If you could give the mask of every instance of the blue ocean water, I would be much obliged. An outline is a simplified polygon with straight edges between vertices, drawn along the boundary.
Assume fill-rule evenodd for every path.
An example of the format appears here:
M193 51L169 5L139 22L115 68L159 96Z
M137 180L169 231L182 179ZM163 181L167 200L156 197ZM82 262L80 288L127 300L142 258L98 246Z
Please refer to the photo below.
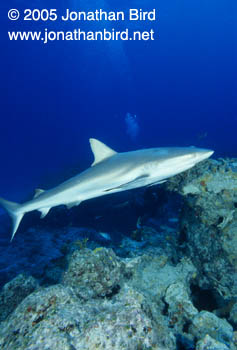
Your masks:
M0 195L13 200L21 200L30 195L35 187L42 186L48 188L88 167L93 160L88 141L90 137L97 138L118 151L126 151L140 148L166 146L196 146L215 149L215 157L236 157L237 153L236 129L237 125L236 96L236 40L235 1L210 0L190 1L186 0L156 1L129 1L129 7L147 10L156 9L157 20L153 22L145 21L130 23L125 22L114 24L116 28L123 29L127 27L146 30L155 29L155 41L99 41L95 42L63 41L54 41L47 44L34 41L10 41L6 32L13 30L42 30L47 26L41 22L8 21L7 13L10 8L17 8L20 12L29 7L29 2L12 0L10 4L1 4L1 122L0 135L1 169ZM101 1L84 3L80 1L63 1L51 2L50 7L55 8L62 14L66 8L86 11L100 8L113 11L128 10L128 2ZM78 23L47 22L48 29L60 30L64 29L71 30L78 27ZM127 112L136 117L136 135L131 137L126 122ZM49 8L47 1L34 1L29 8ZM84 29L91 29L91 22L82 24ZM103 24L99 23L92 26L100 28ZM106 27L112 27L114 23L106 23Z
M6 204L2 198L19 203L32 199L36 188L49 189L90 167L94 159L88 138L96 138L118 152L154 147L193 146L215 150L213 157L220 160L202 163L184 176L162 185L137 189L91 199L80 203L72 201L73 207L56 206L41 220L39 211L26 213L11 243L11 217L0 206L0 322L6 319L6 324L0 329L0 342L6 350L21 346L21 334L24 346L51 343L70 344L70 348L81 348L74 335L97 344L85 348L110 348L110 340L117 337L123 349L125 339L137 348L151 349L160 342L162 348L192 350L199 339L209 345L209 334L223 345L234 348L236 323L236 239L237 103L237 0L121 0L116 2L111 0L31 0L12 0L0 5L0 36L1 40L0 69L1 102L0 145L0 203ZM71 32L79 28L85 31L145 31L154 33L154 40L59 41L55 40L9 40L13 32ZM124 21L63 21L58 19L66 10L75 11L122 11L127 14ZM81 300L67 311L66 295L58 298L57 291L68 287L63 279L69 270L69 285L87 292L78 295ZM24 22L24 10L57 9L58 21L33 20ZM131 8L155 13L155 20L128 21L127 15ZM14 309L29 293L31 300L19 311ZM53 285L59 284L46 304L44 297ZM11 8L21 16L17 21L8 19ZM103 325L99 329L100 342L89 332L98 329L98 324ZM33 302L39 282L41 296ZM13 314L13 327L4 328ZM147 179L146 171L133 182ZM131 180L104 192L130 184ZM1 287L18 275L9 287ZM55 313L62 300L64 310ZM48 325L52 308L53 327ZM75 259L75 267L70 271L71 260ZM15 210L16 216L21 220L21 211ZM39 338L47 328L47 337ZM121 309L126 317L119 320ZM113 164L119 155L106 163ZM87 317L92 317L93 323L88 323ZM97 318L101 311L106 317ZM197 315L201 319L194 325ZM28 274L35 278L31 283ZM91 301L92 309L87 307Z
M182 0L160 1L148 0L145 4L141 1L119 2L101 0L84 2L77 0L50 2L50 8L55 8L60 17L68 7L72 11L93 11L97 9L128 12L131 7L147 11L156 10L156 21L135 21L101 22L23 21L24 9L49 9L47 1L33 1L30 6L26 0L12 0L10 4L1 4L1 116L0 141L1 167L0 196L12 201L21 202L32 198L35 188L49 189L89 167L94 160L88 141L93 136L117 151L127 151L143 148L169 146L196 146L215 150L214 157L237 157L237 105L237 71L236 58L237 28L235 19L236 7L234 0L226 1L207 0L194 1ZM71 31L79 27L83 30L100 30L104 27L109 30L125 30L154 31L155 40L143 41L51 41L45 44L41 41L19 41L9 40L8 32L16 31ZM91 207L95 217L100 217L99 207L105 206L105 213L110 206L119 204L112 198L102 198L88 209L83 202L72 221L80 227L85 225L113 232L134 229L140 208L124 220L122 208L120 217L118 211L100 226L91 219ZM10 219L1 207L1 232L4 236L3 248L7 243L10 255L17 255L14 250L28 229L40 225L60 227L70 222L66 209L39 221L39 213L32 213L25 217L20 228L21 236L17 236L13 246L9 245L10 233ZM9 9L18 9L21 15L19 21L9 21L8 14ZM148 205L150 209L157 200L148 196ZM42 249L53 252L55 248L48 249L49 240ZM168 208L166 214L177 211L177 203L174 210ZM125 194L124 200L125 204L129 201L129 194ZM45 232L39 242L45 242ZM33 260L33 254L29 253L29 262ZM116 239L121 236L114 233ZM32 242L36 239L32 233Z

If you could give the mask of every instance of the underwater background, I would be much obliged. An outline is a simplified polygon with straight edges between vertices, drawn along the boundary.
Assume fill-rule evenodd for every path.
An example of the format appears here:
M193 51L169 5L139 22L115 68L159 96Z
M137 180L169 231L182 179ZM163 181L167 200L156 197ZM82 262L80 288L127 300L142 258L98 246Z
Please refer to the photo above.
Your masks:
M32 198L36 188L49 189L90 167L94 159L88 138L96 138L118 152L154 147L193 146L215 150L213 157L161 185L133 190L86 201L68 210L65 206L52 208L43 221L37 211L26 214L11 243L11 221L7 213L0 207L0 349L13 350L73 349L78 350L237 350L237 344L237 56L237 2L233 0L119 0L82 1L78 0L31 0L12 0L0 5L1 70L0 179L0 197L20 203ZM7 17L9 9L17 9L22 13L28 7L42 9L56 8L59 14L64 14L66 8L77 11L92 11L100 8L107 11L123 11L134 8L150 11L156 9L157 21L79 23L58 21L50 23L39 22L10 21ZM80 26L84 30L100 30L104 27L110 29L155 30L155 41L52 41L47 44L37 41L10 41L6 32L15 31L72 30Z
M1 4L2 67L1 80L1 126L0 131L1 171L0 194L13 200L20 200L38 185L49 187L74 174L88 167L92 161L92 155L87 141L91 137L97 138L118 151L124 151L142 148L165 146L194 146L215 149L215 157L236 157L237 147L236 129L237 123L236 100L236 39L235 0L185 1L172 0L170 1L131 1L128 6L147 10L156 8L157 20L153 22L120 23L115 25L122 29L127 26L145 30L154 28L156 40L147 42L107 41L90 42L68 41L54 41L45 45L41 42L25 41L10 41L7 36L7 30L39 30L45 27L45 23L40 22L8 21L7 14L10 4ZM50 7L54 7L63 12L67 7L78 10L89 10L97 8L116 11L128 9L127 2L101 1L61 1L51 2ZM127 132L126 113L136 115L137 132L135 137ZM69 31L79 26L76 22L63 23L59 21L48 25L50 29L60 30L64 25ZM25 1L12 1L11 8L25 9L30 5ZM44 0L31 2L31 8L48 8L48 3ZM83 24L84 29L92 25L88 22ZM113 23L107 22L106 27L112 27ZM98 21L98 28L103 24Z

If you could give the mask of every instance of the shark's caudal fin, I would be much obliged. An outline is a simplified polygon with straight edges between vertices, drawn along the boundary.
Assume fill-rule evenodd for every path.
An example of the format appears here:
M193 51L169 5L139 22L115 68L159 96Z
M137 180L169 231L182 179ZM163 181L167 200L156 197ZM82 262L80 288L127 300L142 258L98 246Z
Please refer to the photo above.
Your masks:
M1 198L0 199L0 204L8 213L11 216L13 224L13 228L11 240L12 241L17 230L22 219L24 215L24 212L22 212L19 210L21 206L21 205L16 203L5 200Z

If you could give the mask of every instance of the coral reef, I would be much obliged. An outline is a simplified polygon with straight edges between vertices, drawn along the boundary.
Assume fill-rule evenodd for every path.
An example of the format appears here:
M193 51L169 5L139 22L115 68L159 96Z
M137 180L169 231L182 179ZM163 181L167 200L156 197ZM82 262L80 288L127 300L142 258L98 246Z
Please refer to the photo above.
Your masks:
M143 296L128 287L124 288L122 293L116 297L113 301L106 299L99 301L81 302L70 287L59 285L45 288L28 296L17 308L11 315L7 322L3 322L0 332L0 345L3 350L22 349L47 349L54 348L59 350L72 349L78 350L83 349L87 350L100 349L130 350L137 349L152 349L156 350L175 349L175 338L166 326L162 323L158 323L152 319L150 308Z
M230 324L211 313L204 311L199 312L192 303L190 292L190 284L196 277L196 269L188 259L184 259L178 264L173 266L168 261L168 257L163 255L154 257L147 255L131 258L122 259L117 257L111 249L100 248L93 251L86 248L73 251L68 257L68 266L62 279L62 284L41 288L33 292L22 301L1 324L0 335L0 347L5 350L28 349L38 350L54 348L61 349L82 349L89 350L98 349L131 350L136 349L153 350L176 350L178 342L185 349L193 349L196 339L201 341L205 336L207 332L213 340L221 343L224 350L224 345L233 347L234 332Z
M201 339L207 334L211 336L212 338L225 344L225 343L228 344L232 341L233 337L233 329L231 325L225 320L219 318L212 313L211 313L207 311L201 311L200 313L195 315L192 321L192 323L190 327L190 331L197 339Z
M0 321L4 320L20 303L23 299L34 291L39 286L38 281L31 276L27 276L22 274L20 274L8 283L4 285L0 293Z
M0 226L0 232L1 236L0 243L0 287L13 278L18 274L27 272L30 275L46 283L57 283L61 277L63 270L61 262L68 252L68 250L73 242L83 242L88 238L93 238L95 234L95 230L85 228L69 227L56 228L49 230L48 228L40 229L28 228L24 234L19 233L11 244L9 235L1 231L2 226ZM99 246L96 243L87 244L92 248Z
M0 294L0 348L6 350L46 350L50 349L67 350L237 350L237 305L236 301L237 291L237 161L221 160L207 160L191 170L172 179L165 186L166 190L175 192L181 199L182 209L165 222L157 218L139 217L136 228L130 234L123 236L118 245L114 244L111 234L88 229L69 227L65 238L65 230L40 231L41 238L47 240L43 249L37 238L34 246L31 241L26 250L27 259L16 263L19 273L32 260L31 270L35 277L19 275L3 287ZM26 237L24 242L19 243L18 250L28 243ZM36 229L33 233L33 239L39 236ZM98 242L105 243L106 247L99 246ZM39 248L42 254L37 255Z
M62 284L73 287L74 290L77 295L82 298L88 300L94 297L110 295L114 289L118 288L122 278L122 272L123 264L118 259L111 249L97 248L92 251L88 249L78 250L71 255L69 259L69 265L62 279Z
M202 340L198 341L197 345L196 350L227 350L230 348L224 344L219 342L220 341L215 340L207 334Z
M168 288L176 283L181 282L185 283L188 289L190 282L196 275L196 269L189 260L183 259L180 263L173 267L168 261L168 257L164 255L151 257L153 256L142 255L144 256L137 258L133 259L127 264L133 273L130 282L133 287L140 292L147 296L148 299L156 303L159 307L161 312L165 306L163 300L165 297Z
M200 287L207 289L214 290L225 299L229 300L236 297L237 293L237 184L237 166L234 160L209 160L203 163L187 172L172 179L167 185L167 189L178 191L185 199L183 210L181 217L181 229L183 242L185 245L185 254L190 257L192 261L198 270L198 282Z

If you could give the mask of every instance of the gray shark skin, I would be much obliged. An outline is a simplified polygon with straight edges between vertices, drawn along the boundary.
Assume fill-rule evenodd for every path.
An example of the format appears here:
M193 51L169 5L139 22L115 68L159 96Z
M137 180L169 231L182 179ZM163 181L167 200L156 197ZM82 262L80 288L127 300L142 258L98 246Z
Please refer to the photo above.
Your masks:
M95 139L90 139L91 148L94 155L94 161L91 167L76 176L49 190L37 189L33 199L22 204L13 203L0 198L0 203L10 215L13 221L12 240L25 213L37 210L41 212L41 218L45 217L51 208L60 205L65 205L70 208L86 200L114 193L141 187L154 185L164 182L171 177L193 167L197 163L208 158L213 154L212 150L203 149L192 147L153 148L121 153L116 152L101 142Z

